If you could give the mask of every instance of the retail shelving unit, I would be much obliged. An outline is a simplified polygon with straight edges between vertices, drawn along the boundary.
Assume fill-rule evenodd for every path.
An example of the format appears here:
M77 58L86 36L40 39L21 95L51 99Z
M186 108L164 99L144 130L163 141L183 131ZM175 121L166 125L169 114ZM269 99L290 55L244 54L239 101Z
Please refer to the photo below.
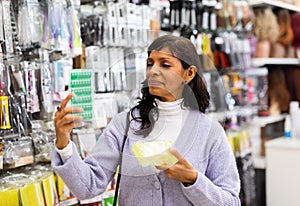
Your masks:
M256 180L257 194L259 202L259 205L267 206L286 205L298 205L299 201L295 202L298 196L293 194L300 190L297 185L299 178L299 171L298 167L292 165L297 162L296 158L299 158L299 152L296 156L295 151L297 150L290 148L300 143L285 142L288 140L281 138L275 138L269 141L264 144L265 148L265 156L261 156L261 142L262 131L267 131L262 129L256 132L261 135L256 136L256 141L254 141L253 150L254 155L253 159L253 163L256 170ZM264 67L270 69L279 67L286 69L300 66L300 59L296 58L252 58L252 66L256 68L260 68ZM279 9L279 8L288 10L292 12L300 12L300 6L294 5L277 0L249 0L248 2L251 7L269 7ZM265 127L268 123L274 124L269 121L276 122L281 122L285 119L285 115L280 115L273 119L272 117L266 118L262 118L261 122L256 120L252 121L256 124L259 124L261 128ZM251 127L255 128L257 127L253 126Z
M253 57L252 62L253 67L260 67L268 65L300 65L300 63L299 59L295 58L254 58Z
M300 12L300 6L293 5L291 4L276 0L249 0L249 5L252 6L259 6L263 5L279 7L285 9L297 12Z
M300 65L300 63L299 59L295 58L255 58L253 59L252 60L252 65L255 67L261 67L267 65L275 65L273 66L280 65ZM296 12L300 12L300 6L298 6L287 3L277 0L249 0L249 5L253 7L260 6L267 6L276 7L280 8L285 9Z

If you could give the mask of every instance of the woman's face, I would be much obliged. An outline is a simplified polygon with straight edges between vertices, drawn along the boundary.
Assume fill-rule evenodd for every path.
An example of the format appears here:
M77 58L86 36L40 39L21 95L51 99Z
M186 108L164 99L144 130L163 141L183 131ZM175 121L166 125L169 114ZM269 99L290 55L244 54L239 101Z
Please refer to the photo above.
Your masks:
M152 51L149 56L147 60L147 67L146 76L149 88L150 94L161 97L162 101L170 102L178 99L182 97L182 94L184 86L184 80L183 78L186 72L183 68L180 60L172 55L168 49L164 48L159 51Z

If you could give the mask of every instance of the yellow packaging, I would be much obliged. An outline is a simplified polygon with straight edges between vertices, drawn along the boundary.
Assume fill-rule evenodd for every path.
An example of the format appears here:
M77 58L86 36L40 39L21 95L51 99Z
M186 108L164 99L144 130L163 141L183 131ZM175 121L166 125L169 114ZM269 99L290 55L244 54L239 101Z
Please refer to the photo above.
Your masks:
M146 167L146 166L167 165L172 165L176 163L177 161L176 157L173 156L169 151L169 150L172 145L172 141L164 140L160 140L156 141L139 141L134 144L132 148L132 150L138 161L140 165Z
M0 191L0 205L3 206L18 206L20 205L18 195L18 189L14 188L15 189L9 189Z
M22 206L45 206L44 201L43 195L40 183L32 183L20 188L20 194L21 198Z
M47 177L46 177L41 180L44 194L45 200L47 206L50 205L48 206L56 205L58 203L58 199L56 190L55 183L54 175L52 174Z
M71 193L70 191L61 178L57 175L56 178L57 176L57 185L58 191L59 201L63 201L74 197Z
M234 137L230 136L230 134L227 134L227 138L229 142L233 153L235 154L235 150L234 141Z

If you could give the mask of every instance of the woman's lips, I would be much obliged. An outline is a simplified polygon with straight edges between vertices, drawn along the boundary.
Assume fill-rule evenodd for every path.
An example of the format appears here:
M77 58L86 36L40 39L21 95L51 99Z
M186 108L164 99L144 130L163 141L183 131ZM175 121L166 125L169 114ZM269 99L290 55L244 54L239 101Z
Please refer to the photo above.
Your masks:
M162 83L158 81L149 81L148 84L150 86L158 86L162 85Z

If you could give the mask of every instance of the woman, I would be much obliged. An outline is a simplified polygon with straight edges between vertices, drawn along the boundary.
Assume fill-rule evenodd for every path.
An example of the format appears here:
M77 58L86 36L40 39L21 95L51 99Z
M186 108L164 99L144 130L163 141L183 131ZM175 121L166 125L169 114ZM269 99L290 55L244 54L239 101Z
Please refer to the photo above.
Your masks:
M193 44L186 38L167 35L158 38L149 46L147 64L146 79L143 83L142 97L138 104L130 110L130 124L127 139L124 146L122 169L122 175L119 199L119 205L140 205L144 206L151 205L182 205L186 206L191 205L240 205L239 196L240 182L234 157L223 128L217 123L208 118L204 113L209 104L209 96L202 75L200 61ZM85 199L98 195L105 191L107 186L114 176L119 161L126 120L126 113L121 113L115 116L105 130L89 156L83 161L76 151L76 147L70 139L70 131L75 127L80 126L80 117L72 115L72 112L83 112L80 108L65 107L73 95L71 93L61 104L61 108L56 112L54 121L56 130L56 150L53 155L52 164L53 168L61 177L75 195L80 199ZM168 150L172 155L164 159L158 154L153 153L144 159L135 155L133 149L138 143L142 144L153 143L155 149L167 142L173 146Z

